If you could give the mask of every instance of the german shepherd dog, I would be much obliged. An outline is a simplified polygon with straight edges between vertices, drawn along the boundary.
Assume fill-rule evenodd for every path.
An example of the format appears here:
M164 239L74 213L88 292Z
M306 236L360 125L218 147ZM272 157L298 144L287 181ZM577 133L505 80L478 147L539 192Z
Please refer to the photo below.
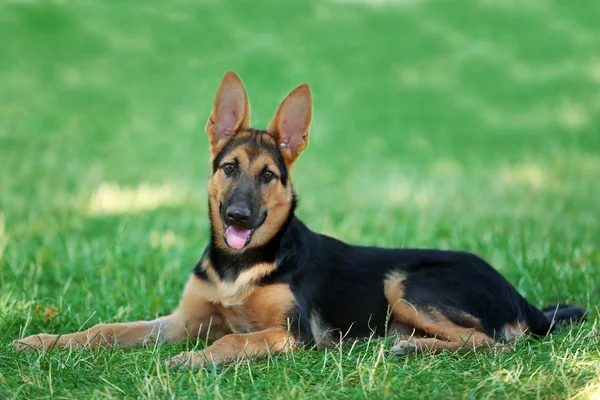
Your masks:
M210 144L212 171L208 184L210 241L186 285L179 305L172 314L150 321L101 324L81 332L60 335L36 334L14 342L19 349L92 348L116 345L126 347L157 342L170 343L199 338L216 341L201 351L184 352L167 361L170 366L200 367L292 350L301 346L334 346L344 339L364 339L372 336L397 335L390 352L394 355L474 349L510 351L506 343L525 334L546 335L560 322L583 318L585 311L577 306L559 305L543 312L526 301L509 282L481 258L465 252L417 249L390 249L352 246L330 237L313 232L293 214L297 203L291 180L292 167L307 144L312 115L312 98L308 84L300 85L283 100L266 130L251 129L249 103L243 83L235 73L227 72L220 85L206 128Z

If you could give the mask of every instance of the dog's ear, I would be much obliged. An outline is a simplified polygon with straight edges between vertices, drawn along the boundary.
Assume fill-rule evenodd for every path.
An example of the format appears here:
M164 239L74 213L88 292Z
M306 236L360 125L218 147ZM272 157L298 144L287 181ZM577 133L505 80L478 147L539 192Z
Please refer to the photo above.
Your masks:
M307 146L310 126L312 118L312 98L310 89L307 84L302 84L288 94L279 106L274 117L270 123L267 130L276 137L282 154L288 167L292 165L301 153Z
M250 127L250 112L248 98L243 84L239 77L232 71L228 71L223 78L217 92L212 111L206 126L206 130L208 134L211 150L213 157L217 155L232 136L240 129Z

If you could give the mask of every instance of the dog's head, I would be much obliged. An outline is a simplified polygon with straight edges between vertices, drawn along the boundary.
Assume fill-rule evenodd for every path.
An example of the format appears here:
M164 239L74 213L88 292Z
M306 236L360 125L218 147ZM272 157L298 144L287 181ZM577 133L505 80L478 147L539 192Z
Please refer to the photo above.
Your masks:
M287 95L280 105L266 130L258 130L250 128L250 112L248 98L242 82L234 72L227 72L224 77L217 92L211 115L206 126L212 157L212 172L209 182L209 195L210 215L215 245L227 250L238 251L266 244L280 229L292 212L295 200L290 175L294 163L300 154L307 146L312 113L312 101L309 86L305 84L299 86Z

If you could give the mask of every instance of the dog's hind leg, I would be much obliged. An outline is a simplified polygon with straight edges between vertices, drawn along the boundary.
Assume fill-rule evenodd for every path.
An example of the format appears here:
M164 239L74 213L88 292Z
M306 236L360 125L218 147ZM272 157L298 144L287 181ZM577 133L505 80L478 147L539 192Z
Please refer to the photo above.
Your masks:
M193 274L186 286L178 308L170 315L161 317L154 320L122 323L100 324L80 332L60 335L50 334L42 334L32 335L14 342L16 348L22 350L34 349L71 348L87 348L108 347L116 345L123 347L131 347L159 342L172 343L184 340L189 337L196 338L218 338L230 332L224 325L223 319L212 303L203 296L203 282Z
M418 333L428 337L414 337L398 339L390 350L391 354L400 356L412 353L430 352L436 354L446 350L483 350L496 349L504 352L510 350L506 347L497 344L495 340L477 329L478 323L477 319L471 316L463 315L466 327L453 322L444 315L441 310L431 306L421 306L417 304L410 304L404 297L404 289L403 282L405 277L401 274L393 274L384 282L384 291L390 307L392 319L413 328Z

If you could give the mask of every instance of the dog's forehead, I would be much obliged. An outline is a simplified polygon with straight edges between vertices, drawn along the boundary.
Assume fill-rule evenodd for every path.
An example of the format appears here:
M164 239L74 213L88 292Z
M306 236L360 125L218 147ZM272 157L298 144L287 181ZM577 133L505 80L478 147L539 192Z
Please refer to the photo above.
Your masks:
M244 153L247 159L250 166L257 166L268 164L276 164L276 159L275 148L270 146L259 145L256 143L251 142L243 145L241 149Z
M286 168L285 163L278 147L276 139L266 131L252 130L238 132L217 156L215 160L215 169L224 159L237 159L242 168L262 168L266 165L274 166L282 172Z
M275 140L269 134L254 133L250 135L245 132L242 132L232 139L231 150L229 156L240 156L248 162L248 165L271 163L276 164L279 153Z

